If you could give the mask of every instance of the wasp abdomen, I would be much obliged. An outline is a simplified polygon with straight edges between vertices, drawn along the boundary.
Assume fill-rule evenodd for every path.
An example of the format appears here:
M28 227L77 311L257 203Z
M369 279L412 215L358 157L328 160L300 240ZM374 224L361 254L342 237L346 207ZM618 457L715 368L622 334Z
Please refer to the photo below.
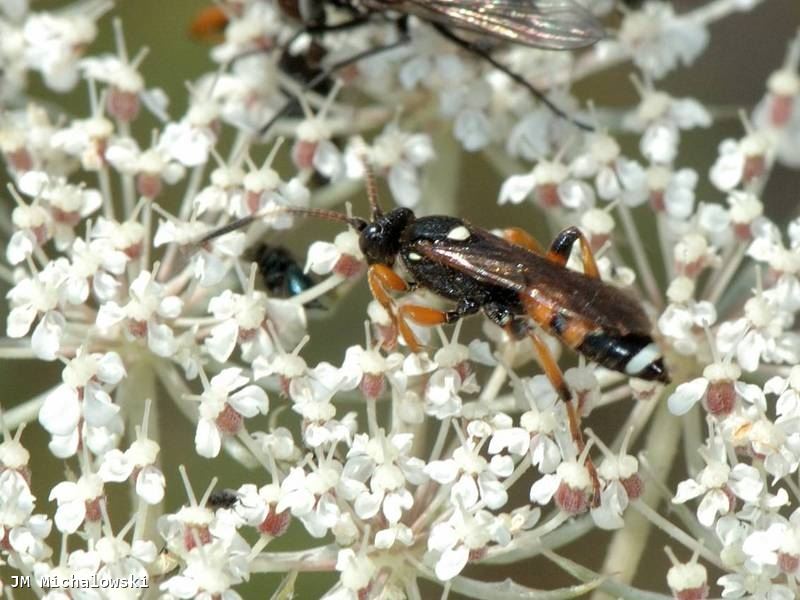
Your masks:
M582 342L576 349L587 357L610 369L625 373L631 376L647 380L660 381L665 383L669 382L669 377L665 368L660 350L650 336L641 334L632 334L617 335L602 331L595 331L585 336Z

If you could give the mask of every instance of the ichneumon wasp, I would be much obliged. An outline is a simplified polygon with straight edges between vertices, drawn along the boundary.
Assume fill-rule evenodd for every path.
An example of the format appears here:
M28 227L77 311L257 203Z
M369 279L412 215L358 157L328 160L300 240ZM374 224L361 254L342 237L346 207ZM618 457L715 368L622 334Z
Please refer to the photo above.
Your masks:
M384 308L412 351L422 349L408 322L429 326L448 324L481 312L515 340L531 339L539 364L566 407L569 430L580 454L585 446L579 416L561 369L536 328L552 335L572 349L602 366L640 379L668 383L669 375L658 347L650 334L651 324L640 303L627 292L601 280L589 242L575 226L560 232L546 252L534 238L519 228L506 229L501 237L454 216L417 216L409 208L396 208L386 213L381 210L372 173L367 169L367 191L372 213L370 221L323 209L271 209L245 217L215 230L200 240L200 244L277 212L322 218L348 224L358 232L360 246L368 265L368 285L373 296ZM421 287L455 304L450 311L412 304L395 305L393 294L402 294ZM566 265L575 242L579 244L584 272L569 269ZM593 480L595 501L599 500L599 481L590 458L586 463Z

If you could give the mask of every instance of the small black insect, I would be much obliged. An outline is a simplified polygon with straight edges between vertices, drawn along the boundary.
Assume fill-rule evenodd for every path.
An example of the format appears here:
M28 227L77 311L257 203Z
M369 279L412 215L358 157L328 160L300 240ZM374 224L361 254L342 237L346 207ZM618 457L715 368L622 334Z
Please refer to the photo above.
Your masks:
M249 252L250 257L256 263L265 286L270 295L286 298L297 295L313 286L315 282L310 276L306 274L289 250L282 246L271 245L264 243L260 243Z
M235 490L226 488L226 489L215 490L209 495L206 506L214 510L219 509L232 509L240 499L239 493Z

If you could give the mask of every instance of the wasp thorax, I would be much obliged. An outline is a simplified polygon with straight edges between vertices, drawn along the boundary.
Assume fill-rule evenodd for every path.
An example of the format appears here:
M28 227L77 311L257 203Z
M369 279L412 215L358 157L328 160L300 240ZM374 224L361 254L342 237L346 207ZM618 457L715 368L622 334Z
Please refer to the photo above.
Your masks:
M396 256L400 249L400 239L403 231L414 219L414 213L408 208L397 208L385 215L379 216L362 230L360 234L360 247L369 264L383 264L392 265Z

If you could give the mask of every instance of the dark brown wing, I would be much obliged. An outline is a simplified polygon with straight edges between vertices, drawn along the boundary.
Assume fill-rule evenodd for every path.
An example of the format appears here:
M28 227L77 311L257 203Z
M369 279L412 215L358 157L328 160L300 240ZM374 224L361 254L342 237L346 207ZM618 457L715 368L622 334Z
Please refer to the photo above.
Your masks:
M590 12L571 0L403 0L396 3L397 9L418 16L423 19L505 40L514 43L552 50L568 50L589 46L606 36L603 26Z
M461 243L449 240L445 244L423 239L414 242L414 249L426 258L459 271L483 283L512 290L537 302L543 302L589 321L606 330L625 334L629 333L650 334L651 324L638 301L628 292L579 272L565 268L525 249L512 244L480 228L469 226L470 238Z

